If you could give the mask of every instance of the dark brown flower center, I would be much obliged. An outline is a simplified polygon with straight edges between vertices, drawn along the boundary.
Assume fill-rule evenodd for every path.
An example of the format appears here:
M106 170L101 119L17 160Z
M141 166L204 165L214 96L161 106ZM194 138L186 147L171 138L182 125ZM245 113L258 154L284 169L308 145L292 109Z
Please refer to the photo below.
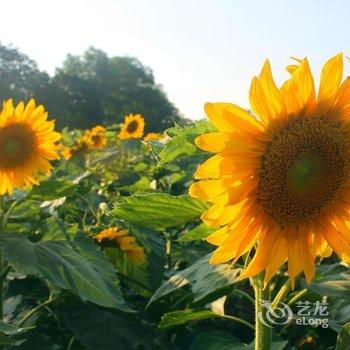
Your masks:
M127 129L126 129L128 133L132 133L136 131L138 126L138 122L135 120L131 121L127 126Z
M91 137L92 142L95 144L99 144L101 142L102 136L98 134L94 135Z
M267 213L283 226L297 225L318 217L323 210L335 199L344 185L348 175L349 146L340 127L335 126L320 118L298 118L291 122L275 136L268 146L266 154L263 156L258 193L258 198Z
M12 124L0 129L0 168L10 169L23 164L30 158L31 154L35 151L36 143L36 138L32 130L28 126L20 124Z

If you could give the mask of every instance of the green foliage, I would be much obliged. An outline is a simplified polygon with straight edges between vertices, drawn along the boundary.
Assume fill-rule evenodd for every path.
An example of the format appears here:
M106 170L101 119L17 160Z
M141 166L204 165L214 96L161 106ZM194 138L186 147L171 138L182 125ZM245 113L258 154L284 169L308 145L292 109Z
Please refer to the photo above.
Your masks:
M62 307L63 317L67 326L73 333L78 340L88 349L94 350L99 349L117 349L126 350L135 349L139 346L145 346L150 343L152 333L151 329L143 326L139 320L135 317L121 313L111 312L99 309L94 306L71 301Z
M181 226L190 221L197 220L200 216L207 208L206 204L202 201L185 196L176 197L163 193L161 194L151 194L140 196L126 197L125 202L117 203L115 208L111 211L111 215L113 215L120 219L133 223L160 230L170 227Z
M203 223L194 228L194 229L188 231L181 236L178 240L178 241L182 243L194 241L202 240L204 239L216 230L207 226Z
M41 184L28 191L17 191L12 195L3 197L0 202L0 249L4 256L3 282L4 316L0 325L0 346L6 350L62 350L112 349L139 350L247 350L254 349L254 307L253 292L248 279L240 279L242 270L253 254L248 254L232 264L209 265L209 258L213 249L204 239L216 230L201 223L200 217L210 204L188 197L188 189L198 164L209 156L196 148L194 141L198 135L214 130L208 122L202 121L186 127L175 126L166 132L170 138L145 144L139 140L117 141L118 125L110 125L106 133L108 144L105 148L91 150L74 155L69 161L63 160L55 161L51 179L40 178ZM328 313L329 328L299 327L292 322L286 325L274 325L273 332L276 337L272 346L273 350L335 349L349 349L349 269L334 256L319 262L314 281L308 285L301 277L296 279L296 287L282 301L289 304L295 314L298 310L297 300L313 305L309 312L316 312L314 302L325 300L329 303ZM106 67L112 60L115 67L124 67L126 72L113 73L112 82L121 73L120 79L132 92L134 83L128 82L130 74L136 79L146 69L136 63L130 69L128 60L109 58L102 52L91 50L82 57L71 57L59 74L73 85L70 93L78 99L88 96L89 90L80 97L77 91L88 90L96 85L103 87L110 72ZM97 95L83 105L88 117L94 102L105 121L109 120L105 102ZM284 266L269 285L273 299L286 281ZM71 132L65 130L63 140L64 145L72 145L84 131L78 130ZM124 234L97 239L103 229L120 228ZM152 85L152 74L146 71L143 83ZM110 95L110 110L117 107ZM67 98L75 109L74 102Z
M46 240L35 243L31 242L25 236L14 234L0 234L0 247L3 252L5 259L11 263L17 271L26 274L38 276L59 287L67 290L77 295L83 300L87 300L93 302L102 306L114 308L125 311L131 311L125 302L121 293L118 279L115 273L104 256L90 240L80 235L72 241L62 241Z
M194 302L198 302L205 299L212 294L216 294L225 292L225 289L237 283L241 269L239 268L232 268L229 264L215 265L210 265L208 262L208 257L204 257L188 268L177 273L170 277L171 278L158 288L158 289L153 295L150 301L152 303L159 299L184 287L189 285L194 298Z
M219 315L210 310L198 310L188 309L186 310L176 311L164 314L159 325L159 329L166 330L172 328L176 326L184 324L190 321L201 320L215 317L219 317Z
M350 323L346 323L342 328L337 338L337 341L335 350L348 350L350 347Z
M252 350L253 347L242 344L229 333L222 331L210 331L212 332L201 333L196 339L191 348L191 350L204 350L202 349L211 350Z
M216 129L209 123L205 121L197 121L193 125L186 127L177 126L173 128L167 130L167 134L172 137L170 141L166 143L166 144L159 154L160 160L160 165L163 165L172 161L180 157L187 156L192 156L198 153L203 153L203 151L200 151L195 145L194 141L196 137L202 134L210 132Z
M60 180L50 180L42 182L39 186L33 188L29 194L32 199L41 200L52 200L63 197L68 196L72 196L75 192L77 185L70 181Z

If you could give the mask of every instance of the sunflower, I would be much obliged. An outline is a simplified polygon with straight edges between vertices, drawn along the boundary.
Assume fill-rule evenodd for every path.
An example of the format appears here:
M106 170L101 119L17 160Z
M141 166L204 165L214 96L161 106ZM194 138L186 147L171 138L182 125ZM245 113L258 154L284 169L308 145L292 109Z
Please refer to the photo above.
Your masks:
M152 133L154 132L146 134L144 138L142 139L145 141L154 141L159 140L164 136L160 133Z
M93 238L102 244L107 241L113 242L117 244L120 250L124 252L133 262L137 263L141 263L145 261L145 257L144 248L139 246L135 242L135 238L129 235L128 230L124 230L117 227L113 227L105 229L95 236Z
M39 184L38 177L40 173L50 175L52 166L49 162L59 158L57 142L60 139L61 135L53 130L55 125L54 121L47 121L48 113L45 111L43 106L36 106L35 102L32 98L26 106L21 101L15 108L11 98L3 103L3 109L0 115L0 195L7 193L11 194L16 189L30 188L34 185Z
M284 263L288 261L288 273L292 280L303 271L309 284L315 274L315 259L316 255L327 256L334 250L345 263L350 261L350 86L350 77L342 82L343 70L343 55L339 54L325 63L322 71L317 98L313 78L307 59L298 60L296 64L287 67L290 77L279 89L274 82L268 60L263 66L260 76L253 78L250 90L250 102L254 117L235 104L217 103L205 104L205 111L217 131L197 137L196 144L201 149L216 154L199 166L195 174L196 181L190 188L190 195L213 203L211 208L203 214L202 219L209 226L219 228L206 239L217 247L209 262L216 264L231 260L235 261L255 245L257 248L253 258L243 273L242 278L254 276L265 270L265 285Z
M68 147L64 148L64 149L62 153L63 158L64 156L64 159L68 160L75 154L76 150L75 151L74 147Z
M145 125L144 118L139 114L134 115L130 114L130 115L126 116L124 122L118 135L119 138L123 140L128 139L141 138L143 134Z
M84 136L88 139L89 139L89 143L91 148L97 149L105 147L107 143L107 140L105 135L106 131L104 127L98 125L90 130L87 130Z

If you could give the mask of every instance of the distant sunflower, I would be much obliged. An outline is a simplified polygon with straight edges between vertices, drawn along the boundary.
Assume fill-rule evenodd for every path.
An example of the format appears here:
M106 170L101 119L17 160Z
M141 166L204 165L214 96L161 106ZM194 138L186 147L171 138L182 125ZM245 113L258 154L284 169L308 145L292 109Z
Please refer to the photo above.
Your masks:
M76 152L77 153L88 153L93 146L93 144L91 139L89 135L84 134L74 143L73 148Z
M148 133L148 135L147 133L143 139L145 141L155 141L160 139L164 136L160 133Z
M106 134L105 136L106 131L104 127L98 125L90 130L86 132L85 136L90 139L91 148L93 148L97 149L105 147L107 143Z
M129 235L128 230L124 230L117 227L112 227L102 230L98 235L94 236L95 240L102 244L106 241L108 241L116 243L121 251L123 251L132 261L136 263L140 263L144 262L145 258L144 248L139 246L135 242L135 238Z
M76 151L75 151L74 147L68 147L64 148L64 149L62 153L63 158L64 156L64 159L68 160L73 156Z
M221 227L206 239L211 243L218 246L210 261L215 264L237 259L258 243L254 257L243 273L243 277L253 276L266 269L265 284L277 272L284 262L288 260L288 274L293 279L303 270L308 282L312 280L315 270L315 255L329 255L332 248L346 263L350 261L350 77L342 83L343 67L342 53L327 61L323 68L317 98L313 78L307 59L297 60L298 64L286 67L292 76L278 89L273 79L269 62L265 62L259 77L253 78L250 91L250 105L257 117L253 117L235 104L209 103L204 106L207 115L218 131L200 136L195 140L199 148L216 154L201 165L195 174L195 178L201 180L191 185L190 195L212 202L213 206L201 217L208 226Z
M123 140L128 139L130 139L141 138L143 134L145 125L144 118L139 114L134 115L130 114L131 115L126 116L124 122L118 135L119 138Z
M55 125L54 121L47 121L48 114L41 105L36 107L35 101L32 98L26 106L21 101L15 109L11 98L3 103L3 109L0 115L0 195L7 193L11 194L15 188L31 188L33 184L39 184L38 177L39 173L49 175L52 168L51 161L59 158L58 153L58 146L57 142L61 136L58 132L53 131Z

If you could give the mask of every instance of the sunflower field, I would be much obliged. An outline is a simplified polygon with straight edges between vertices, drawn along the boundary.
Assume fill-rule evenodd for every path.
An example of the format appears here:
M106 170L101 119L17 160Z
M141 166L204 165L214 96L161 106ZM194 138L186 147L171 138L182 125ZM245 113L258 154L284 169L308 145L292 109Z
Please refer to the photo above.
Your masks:
M204 108L208 118L185 126L176 124L162 133L144 133L147 116L128 114L122 124L99 125L87 130L56 130L54 122L42 106L33 100L15 103L11 100L4 101L0 116L0 341L1 349L68 350L279 350L287 349L350 350L350 345L350 190L348 186L350 182L350 79L343 80L343 57L340 53L324 64L317 93L308 61L300 60L287 67L290 77L280 88L274 83L269 62L265 62L260 75L253 79L250 92L251 113L231 103L207 103Z

